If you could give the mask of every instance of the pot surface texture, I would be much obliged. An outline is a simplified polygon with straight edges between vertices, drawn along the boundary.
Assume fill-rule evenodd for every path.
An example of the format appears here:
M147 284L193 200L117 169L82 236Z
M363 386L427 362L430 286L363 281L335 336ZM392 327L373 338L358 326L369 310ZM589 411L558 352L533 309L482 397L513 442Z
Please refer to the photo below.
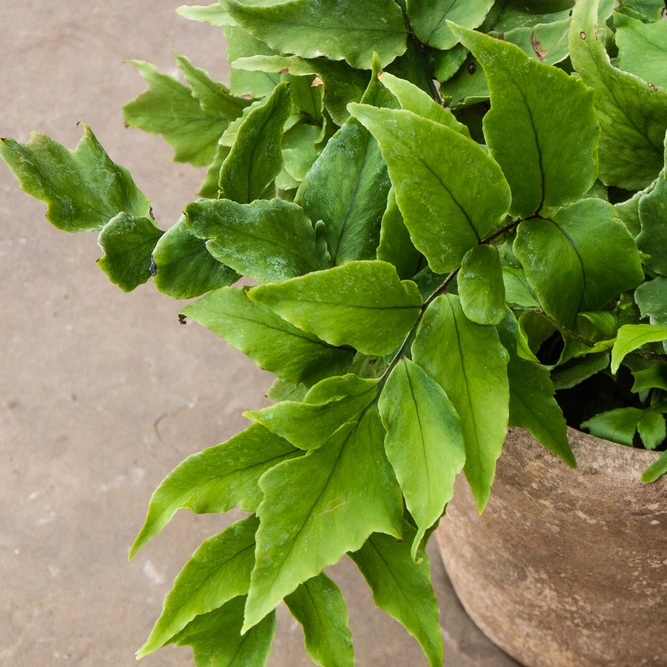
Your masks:
M650 485L641 484L641 473L658 458L656 453L625 447L569 429L570 442L579 466L573 471L535 441L526 430L514 428L509 431L487 509L479 518L469 487L461 475L457 481L456 493L436 533L445 565L457 593L470 616L490 639L527 667L667 667L667 476Z

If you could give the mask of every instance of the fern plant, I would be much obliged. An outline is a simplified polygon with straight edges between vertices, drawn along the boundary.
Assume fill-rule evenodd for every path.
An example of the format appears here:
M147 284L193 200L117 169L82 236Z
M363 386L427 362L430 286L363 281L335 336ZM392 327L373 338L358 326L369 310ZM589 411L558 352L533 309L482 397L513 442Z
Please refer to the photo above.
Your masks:
M88 127L74 152L37 133L26 146L3 138L0 153L26 192L48 204L48 221L67 232L99 231L100 268L125 292L153 278L157 290L178 300L198 297L180 315L201 323L277 377L269 395L276 405L245 414L253 423L235 438L187 458L156 489L131 557L183 507L199 514L241 508L250 515L203 543L181 571L139 658L169 643L192 646L196 665L265 665L275 630L275 608L283 599L304 630L306 649L315 663L328 667L352 666L354 656L344 599L323 570L347 555L358 565L379 605L419 641L431 666L443 664L442 636L424 547L453 495L454 478L463 470L481 512L487 503L508 425L523 427L568 465L576 465L566 434L566 423L625 445L665 450L667 310L667 20L663 1L561 0L221 0L216 5L180 7L183 17L224 27L232 70L229 89L176 54L186 84L145 63L133 62L149 88L124 108L126 124L162 136L174 149L174 160L210 167L197 200L185 207L181 220L164 232L128 172L109 158ZM667 471L665 452L643 475L648 483Z

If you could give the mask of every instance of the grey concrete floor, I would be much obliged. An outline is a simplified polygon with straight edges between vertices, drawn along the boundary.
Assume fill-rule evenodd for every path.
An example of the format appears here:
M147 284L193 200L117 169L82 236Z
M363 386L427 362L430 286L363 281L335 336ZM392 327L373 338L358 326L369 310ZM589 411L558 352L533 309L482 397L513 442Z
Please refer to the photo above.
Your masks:
M238 517L181 514L128 565L127 551L142 522L150 494L165 474L189 454L225 440L245 427L240 411L269 404L264 395L272 379L214 335L196 325L178 326L179 304L156 293L150 284L127 296L112 286L94 264L99 255L95 234L66 235L44 221L45 206L22 194L8 169L0 165L0 503L0 665L15 667L83 666L122 667L134 664L134 653L149 632L175 575L199 543ZM72 149L82 134L76 122L88 122L113 159L129 168L139 186L152 201L158 222L164 230L177 221L180 209L193 198L203 174L187 166L170 163L170 150L161 140L123 127L120 106L144 90L142 81L125 59L149 59L163 71L174 72L168 36L176 49L223 81L227 74L220 30L183 20L174 13L179 0L0 0L0 134L27 142L30 130L41 130ZM347 597L359 666L406 667L426 664L414 640L374 606L363 581L349 562L331 569ZM431 550L449 667L509 667L516 664L487 641L462 611L436 554ZM298 625L280 608L278 633L269 665L277 667L309 665ZM189 650L170 647L144 659L143 665L172 667L192 665Z

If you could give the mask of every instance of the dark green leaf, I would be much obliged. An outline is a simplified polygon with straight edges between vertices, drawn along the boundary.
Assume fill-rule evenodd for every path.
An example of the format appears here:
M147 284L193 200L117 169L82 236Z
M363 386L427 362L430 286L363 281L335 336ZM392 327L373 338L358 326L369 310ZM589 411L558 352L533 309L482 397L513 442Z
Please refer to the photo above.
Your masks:
M622 0L616 3L622 7L619 11L628 12L628 14L635 14L644 21L649 22L655 22L664 17L665 7L664 0Z
M665 222L667 218L667 171L663 171L658 178L655 186L651 192L641 197L638 208L642 231L637 238L637 243L640 250L651 256L644 259L644 264L657 273L667 276L667 226Z
M663 452L656 462L644 471L642 478L642 483L652 483L667 473L667 452Z
M204 180L199 190L198 194L202 197L214 199L218 198L220 191L219 187L220 171L223 163L229 154L231 147L218 142L215 155L213 160L209 166Z
M377 250L377 259L393 264L396 268L400 279L411 279L417 273L422 261L422 256L413 244L396 201L393 188L389 193L387 206L381 224L380 243Z
M148 280L151 276L151 255L158 241L163 234L152 219L147 217L135 217L122 212L110 220L101 231L98 240L99 245L105 253L98 261L99 266L112 283L116 284L125 292L131 291Z
M489 100L489 90L485 74L483 69L472 55L468 55L463 64L454 75L442 84L440 88L441 95L449 99L451 108L461 108Z
M501 344L495 327L478 325L465 318L458 296L448 294L436 298L426 312L421 322L413 348L413 360L428 372L443 388L461 418L466 450L466 462L464 471L472 489L480 513L487 503L495 473L495 464L502 450L508 424L510 393L507 372L508 355Z
M592 435L628 446L632 446L635 433L638 431L646 448L652 450L662 443L667 435L667 428L665 419L663 415L653 410L644 410L637 408L629 407L617 409L596 415L586 422L582 423L581 427L589 430Z
M351 363L353 354L351 350L332 347L315 336L298 329L279 317L267 308L250 300L243 289L223 288L212 293L187 307L183 313L223 338L231 345L245 354L261 367L272 372L282 379L297 384L311 385L328 376L342 373Z
M637 288L634 295L635 300L640 310L642 318L649 318L650 324L662 326L667 326L667 278L657 277L652 280L644 283Z
M589 354L582 358L573 361L565 367L560 367L551 374L551 379L556 390L570 389L609 366L610 356L608 352L594 354Z
M616 29L616 43L619 49L619 56L618 65L621 69L634 74L648 82L667 88L667 22L663 21L648 23L617 13L614 18Z
M503 278L503 273L498 252L494 245L484 244L473 247L464 257L460 271L457 277L459 294L463 310L467 318L479 324L499 324L505 318L505 292Z
M433 74L435 79L441 82L445 82L452 78L460 69L467 57L468 51L462 45L458 44L451 49L446 51L441 51L433 49L428 50L433 60Z
M405 110L377 109L369 106L352 104L350 112L367 127L379 142L382 154L388 166L398 205L415 246L425 255L432 270L437 273L445 273L457 269L465 253L477 244L506 216L510 203L510 190L498 165L483 148L470 139L449 128Z
M0 155L12 171L25 192L48 205L47 218L57 228L70 232L101 230L109 221L121 212L137 217L149 217L150 203L138 189L126 169L112 162L88 127L83 124L84 136L72 152L43 134L33 133L29 144L20 144L11 139L0 139Z
M633 371L634 382L632 390L635 394L649 389L658 388L667 391L667 365L660 363L655 363L644 370Z
M248 294L252 300L269 308L294 325L317 336L333 345L350 345L365 354L374 355L388 354L398 347L417 319L422 301L416 285L410 281L400 281L393 265L378 261L357 262L293 279L280 284L263 285L251 289Z
M531 291L525 279L525 273L523 270L508 266L503 266L502 269L505 292L505 299L507 303L522 308L539 308L539 303Z

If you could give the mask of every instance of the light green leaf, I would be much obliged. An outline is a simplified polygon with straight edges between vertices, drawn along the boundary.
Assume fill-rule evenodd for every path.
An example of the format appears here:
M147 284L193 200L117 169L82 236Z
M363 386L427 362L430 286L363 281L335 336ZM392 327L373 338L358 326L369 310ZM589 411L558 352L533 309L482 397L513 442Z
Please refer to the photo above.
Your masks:
M130 560L138 550L163 529L179 509L186 508L197 514L222 513L236 507L253 513L261 502L262 494L258 484L259 478L274 465L303 454L286 441L258 424L253 424L245 430L224 443L204 450L188 457L171 472L160 484L151 497L145 522L130 550Z
M644 259L644 264L657 273L667 276L667 226L665 222L667 218L667 174L664 170L658 178L655 186L651 192L642 196L639 202L638 211L642 230L637 239L638 248L651 257Z
M373 534L360 550L350 555L359 568L371 588L376 605L403 625L406 629L420 644L431 667L442 667L444 658L442 640L442 632L438 619L439 610L437 600L431 584L429 559L422 550L419 562L414 562L410 552L410 544L414 539L415 532L411 525L403 523L404 542L399 542L387 535Z
M117 284L124 292L130 292L150 278L152 273L151 256L152 252L163 233L151 218L145 217L135 217L122 212L110 220L101 231L98 240L98 244L105 253L98 261L98 265L112 283Z
M285 169L290 176L300 183L305 177L320 154L315 145L321 133L321 127L304 123L299 123L285 133L282 144L282 151Z
M635 325L625 325L620 328L612 350L611 370L615 375L621 363L626 356L632 352L647 344L667 340L667 327L648 324L639 324Z
M249 203L257 199L272 199L275 193L275 179L282 169L283 163L281 148L283 128L291 112L291 98L288 83L278 85L264 103L251 111L243 121L238 130L236 140L220 171L220 189L223 197L241 204Z
M445 82L452 78L459 70L468 56L468 51L462 45L458 44L451 49L446 51L442 51L431 49L428 51L433 61L433 72L434 78L440 82Z
M551 23L539 23L531 27L520 27L507 32L503 33L505 41L515 44L531 57L547 64L554 65L563 61L569 56L569 37L570 21L569 16L567 19Z
M137 217L149 217L150 203L138 189L127 170L111 161L90 129L83 124L84 136L73 152L43 134L32 133L29 144L21 144L11 139L0 139L0 155L12 171L25 192L48 205L47 218L55 227L70 232L101 230L109 221L121 212Z
M576 468L576 461L568 441L566 422L562 411L554 397L555 391L548 369L536 362L528 360L519 355L517 348L519 335L518 324L513 314L508 310L505 318L498 328L501 342L508 352L510 357L507 369L510 388L510 406L509 425L528 429L536 440L562 459L572 468Z
M315 449L323 445L338 428L347 422L356 421L377 395L378 380L364 379L352 374L341 377L328 378L313 386L301 402L284 401L259 411L251 411L244 413L245 417L259 422L266 428L284 438L297 447L304 450Z
M351 362L353 355L352 350L333 347L313 335L298 329L276 315L269 309L248 299L245 289L223 288L214 292L185 308L183 313L223 338L231 345L245 354L261 367L272 372L280 378L293 383L311 385L326 377L344 372Z
M551 379L556 390L570 389L609 366L610 357L608 352L596 354L588 354L584 357L571 362L568 366L559 368L551 374Z
M503 266L502 269L505 292L505 299L507 303L522 308L539 308L539 303L531 291L525 279L525 273L523 270L508 266Z
M447 294L436 298L425 313L413 345L413 359L441 385L461 418L466 452L465 471L480 513L487 503L495 473L496 461L500 455L506 434L509 415L510 390L507 373L508 356L499 339L495 327L478 325L465 318L458 296Z
M597 31L597 15L599 0L579 0L574 10L570 35L570 52L573 65L584 82L595 90L595 105L602 131L600 143L600 179L607 185L612 185L631 190L643 189L653 181L663 166L663 147L667 123L667 90L655 90L642 80L611 65L608 55Z
M633 73L648 82L666 88L667 84L667 21L658 21L654 23L647 23L616 12L614 19L616 30L616 41L619 51L618 65L620 69Z
M373 137L356 119L352 118L331 138L300 187L295 202L302 206L311 220L322 220L325 224L325 233L333 264L343 264L351 260L374 259L379 242L381 222L391 184L377 143ZM365 103L381 106L396 104L395 100L374 76L362 99Z
M552 219L532 219L520 224L514 246L514 253L524 266L526 279L547 314L563 325L573 327L578 312L599 310L622 292L633 288L643 282L644 276L635 242L614 214L613 206L599 199L585 199L560 210Z
M298 0L270 6L248 6L234 0L223 0L223 4L233 19L243 28L279 52L293 54L306 58L324 56L332 60L345 60L355 68L370 69L373 53L377 51L383 67L406 51L407 32L401 10L393 0L366 0L363 4L353 0Z
M164 139L174 150L174 162L188 162L197 167L206 166L211 163L215 155L218 140L228 125L228 120L217 112L204 111L200 103L193 95L192 89L182 84L175 78L158 72L154 65L141 61L130 61L148 83L148 89L136 99L126 104L123 109L125 123L131 127L138 128L153 135L162 134Z
M276 606L284 596L295 590L298 585L318 574L326 567L337 562L344 553L359 549L372 532L381 532L400 537L402 533L402 502L400 490L384 453L384 432L376 408L368 409L357 423L348 423L334 433L326 444L299 459L281 464L264 475L259 482L265 497L259 508L260 528L257 535L256 566L252 573L244 629L251 628Z
M649 318L650 324L662 326L667 326L667 278L658 276L652 280L644 283L637 288L634 295L635 301L639 307L642 318Z
M627 446L632 446L638 423L644 415L644 410L632 407L626 407L613 410L599 414L581 424L581 428L588 429L592 435L601 438Z
M176 13L185 18L190 20L202 22L215 26L221 27L234 25L233 21L227 12L218 1L216 3L206 6L196 6L184 5L177 8Z
M494 245L483 244L474 247L464 256L460 271L457 277L459 294L463 311L468 319L479 324L499 324L505 318L505 292L503 278L503 273L498 252Z
M333 345L350 345L366 355L387 355L399 346L417 319L422 301L416 285L410 281L400 281L393 265L378 261L357 262L314 273L279 284L262 285L251 289L248 294L252 300L271 309L292 324L315 335Z
M277 378L268 391L266 395L270 400L278 402L283 401L291 401L300 402L304 399L308 389L305 385L301 384L297 385Z
M185 216L182 216L178 223L171 228L160 238L152 254L155 272L154 281L156 288L161 292L176 299L188 299L199 296L212 290L228 286L237 281L241 277L234 270L219 262L208 252L205 241L194 236L187 228Z
M348 614L344 599L335 583L323 573L299 585L295 592L285 597L285 602L293 616L303 627L306 649L313 662L323 667L354 667L354 654L351 635L348 625Z
M192 621L177 635L169 642L179 646L192 646L195 667L265 667L268 659L276 629L275 613L270 614L259 624L242 636L241 632L246 596L238 596L214 611L198 616Z
M411 548L412 558L416 560L418 550L426 532L442 515L446 505L453 497L455 476L463 469L465 461L465 450L460 419L454 407L441 386L416 364L404 357L391 373L379 401L380 415L387 434L385 440L385 449L403 493L408 510L418 526Z
M465 136L470 137L469 129L457 120L453 113L448 109L439 104L428 94L407 80L394 76L387 72L380 72L379 78L384 86L397 98L402 109L406 110L445 126Z
M387 163L397 202L416 248L425 255L432 270L437 273L447 273L458 268L465 253L477 244L506 216L510 203L510 190L498 165L483 148L470 139L453 130L404 110L377 109L369 106L352 104L349 107L352 114L366 126L379 142L383 157Z
M255 534L259 524L254 515L233 524L222 533L203 542L176 578L172 589L165 599L162 613L145 644L137 653L137 658L144 657L167 643L198 615L210 612L237 596L247 594L250 582L250 574L254 565Z
M292 203L276 199L270 201L258 200L246 205L225 199L216 200L202 199L187 206L185 212L188 228L198 238L207 240L207 248L214 257L242 274L263 282L280 281L323 269L329 265L328 255L316 242L316 235L312 225L300 207Z
M662 453L655 463L645 470L642 476L642 482L646 484L654 482L665 474L667 473L667 451Z
M281 81L280 73L257 71L249 72L235 69L234 64L238 59L259 56L269 56L277 54L269 46L238 26L225 26L224 33L227 44L227 59L231 66L230 75L230 91L237 96L248 96L254 98L262 98L270 94Z
M412 279L421 267L422 255L416 249L413 244L396 201L393 188L389 191L387 207L382 218L381 226L380 243L377 250L377 259L393 264L396 268L400 279Z
M469 28L476 28L481 25L495 0L407 0L407 12L412 27L416 35L421 42L435 48L443 50L450 49L457 43L457 38L447 25L447 20Z
M530 2L516 0L509 2L497 3L489 14L482 28L482 32L506 33L518 28L527 27L534 27L540 24L548 24L569 19L574 2L570 1L561 2L549 0L540 3Z
M516 216L526 218L546 207L562 206L580 197L590 189L597 176L597 149L600 131L593 106L593 93L580 82L558 69L532 60L517 47L480 33L457 28L463 45L470 49L483 67L488 81L491 99L491 111L483 118L484 133L491 154L501 166L512 190L511 212ZM556 116L553 112L554 108L560 109Z
M616 4L620 4L623 10L635 13L648 22L654 22L664 18L665 8L664 0L622 0Z
M489 97L489 91L486 77L483 69L472 55L468 55L463 64L454 75L442 84L440 88L440 94L450 100L449 106L456 109L487 101Z

